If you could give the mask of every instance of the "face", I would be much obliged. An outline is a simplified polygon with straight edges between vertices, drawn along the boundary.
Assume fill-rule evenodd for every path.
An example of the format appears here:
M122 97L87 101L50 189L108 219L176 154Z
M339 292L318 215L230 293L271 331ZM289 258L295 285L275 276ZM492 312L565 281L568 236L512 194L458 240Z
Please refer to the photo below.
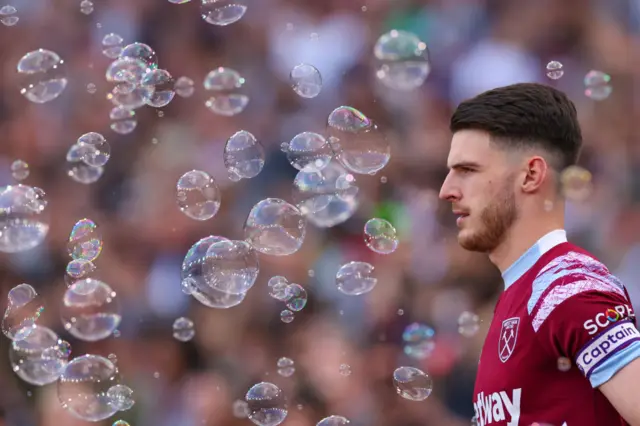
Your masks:
M508 231L519 216L515 196L515 171L505 151L491 144L489 135L483 131L473 130L465 130L454 133L448 158L449 172L440 190L440 198L451 202L453 212L457 215L458 241L461 246L469 251L491 252L503 242Z

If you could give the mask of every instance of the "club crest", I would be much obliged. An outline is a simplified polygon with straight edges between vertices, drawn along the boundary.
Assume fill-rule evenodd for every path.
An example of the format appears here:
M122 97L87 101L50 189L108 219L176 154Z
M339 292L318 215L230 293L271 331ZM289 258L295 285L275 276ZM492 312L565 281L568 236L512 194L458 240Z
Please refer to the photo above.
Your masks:
M498 347L499 357L503 363L508 360L514 351L517 338L518 330L520 319L519 317L515 317L504 320L502 323Z

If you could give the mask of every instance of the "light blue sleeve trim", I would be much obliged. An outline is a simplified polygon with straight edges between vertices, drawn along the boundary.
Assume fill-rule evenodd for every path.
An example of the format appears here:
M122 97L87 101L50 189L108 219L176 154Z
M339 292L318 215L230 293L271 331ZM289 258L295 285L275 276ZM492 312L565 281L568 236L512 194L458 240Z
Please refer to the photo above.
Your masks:
M613 377L617 372L637 358L640 358L640 341L633 341L630 345L611 356L611 357L595 368L590 377L590 382L593 388L599 387Z

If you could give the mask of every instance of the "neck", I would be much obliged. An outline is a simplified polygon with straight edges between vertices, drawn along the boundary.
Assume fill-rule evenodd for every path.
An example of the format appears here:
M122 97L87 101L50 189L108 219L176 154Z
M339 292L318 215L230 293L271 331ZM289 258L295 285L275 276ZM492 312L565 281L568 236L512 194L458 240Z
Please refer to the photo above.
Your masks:
M492 263L503 273L531 247L542 237L552 231L560 229L564 229L564 222L563 218L564 214L545 212L537 217L532 217L527 220L520 220L513 224L507 233L502 243L488 254Z

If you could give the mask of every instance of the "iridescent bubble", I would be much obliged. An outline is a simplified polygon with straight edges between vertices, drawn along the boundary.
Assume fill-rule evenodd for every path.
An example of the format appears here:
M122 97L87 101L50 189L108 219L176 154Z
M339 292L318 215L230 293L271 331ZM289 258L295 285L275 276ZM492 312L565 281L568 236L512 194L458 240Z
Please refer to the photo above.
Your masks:
M435 346L434 338L435 334L434 330L430 327L426 325L418 323L412 323L406 327L402 335L404 347L404 352L409 356L416 359L424 359L431 355Z
M47 202L44 191L39 188L19 184L0 187L0 252L13 253L29 250L41 244L48 233L49 227L45 219Z
M297 174L293 184L293 200L301 211L311 223L318 227L327 228L335 226L348 220L355 212L359 204L358 191L353 175L349 174L344 168L335 162L331 162L320 171L310 172L303 170Z
M0 23L8 27L16 25L18 23L19 19L16 8L10 5L6 5L0 8Z
M142 78L141 85L147 90L153 93L146 101L147 105L157 108L160 108L168 105L175 95L174 86L174 79L168 71L156 68L148 71Z
M87 92L91 94L95 94L97 90L97 88L95 84L91 83L90 82L87 86Z
M193 321L185 317L180 317L175 320L173 324L173 337L177 340L184 342L191 340L195 335L195 330Z
M220 26L225 26L236 22L242 18L247 11L246 0L201 0L201 15L203 20L210 24Z
M563 67L562 63L561 63L557 61L550 61L546 66L546 76L553 80L556 80L562 77L564 73Z
M468 311L463 311L460 315L458 319L458 329L459 333L465 337L472 337L478 332L479 328L479 319L478 315Z
M115 106L110 112L109 117L111 121L110 128L115 132L122 135L131 133L137 126L137 122L136 115L135 111L127 108L123 106Z
M377 278L373 277L374 268L371 264L364 262L357 262L353 261L345 264L340 267L336 275L336 283L338 290L344 294L354 296L364 294L369 292L377 285Z
M177 183L176 189L177 193L176 197L179 208L184 214L193 219L202 221L212 219L217 213L221 203L221 195L218 187L214 180L208 173L197 170L192 170L182 175Z
M89 0L82 0L80 3L80 12L86 15L93 13L94 9L94 3Z
M224 292L234 294L244 294L253 286L259 272L259 263L257 251L246 241L228 240L217 242L211 245L207 251L204 266L204 275L208 284Z
M374 48L374 54L379 63L376 77L384 84L391 89L405 91L411 91L422 85L430 73L431 69L427 47L415 34L399 30L393 30L381 36L377 41Z
M91 261L84 259L74 259L67 264L66 270L65 281L68 287L75 283L76 281L84 279L89 278L96 269L95 265Z
M12 176L15 180L20 181L26 179L29 175L29 168L28 164L24 161L19 159L14 161L11 165L11 170Z
M287 309L281 311L280 316L281 321L285 323L291 323L294 319L294 313L291 311Z
M569 200L578 202L586 200L593 192L592 174L587 170L579 166L574 165L568 167L561 172L560 181L563 195Z
M191 295L201 303L208 307L224 309L238 305L244 300L246 293L232 294L223 291L217 288L208 280L204 270L204 266L207 260L206 255L209 248L214 244L221 241L228 241L225 237L210 236L200 240L192 246L185 256L182 266L182 270L181 274L183 291Z
M303 287L298 284L293 283L289 285L286 289L286 305L289 310L296 312L301 311L305 307L308 300L308 296L306 291Z
M344 417L340 416L333 415L328 417L327 417L318 422L316 426L342 426L350 424L350 421Z
M97 225L90 219L85 218L76 222L71 231L68 242L67 249L70 256L74 259L81 259L93 261L100 255L103 246L102 237Z
M274 426L278 425L284 421L287 415L287 410L285 407L285 399L283 393L276 385L266 382L261 382L251 387L244 398L248 402L249 415L249 419L255 424L259 426Z
M32 333L36 326L36 323L44 309L41 299L36 291L31 285L22 283L12 288L8 293L8 303L3 317L1 326L3 334L11 340L18 341L25 339Z
M280 301L284 301L291 296L287 291L289 284L288 280L283 276L273 276L268 282L269 291L269 295L273 298Z
M19 61L17 65L17 71L22 77L20 93L31 102L38 103L45 103L55 99L63 92L67 85L68 81L63 61L57 53L43 49L39 49L25 54Z
M93 132L88 132L79 137L76 143L82 148L84 153L83 160L88 166L97 167L103 166L109 161L111 150L110 146L104 136L99 133Z
M389 254L395 251L398 245L398 240L396 230L391 223L384 219L374 218L367 221L364 228L364 241L368 248L377 253L384 254Z
M116 384L108 389L107 394L111 404L120 411L125 411L131 409L135 403L135 401L133 398L133 390L127 386L120 384Z
M230 68L220 67L209 72L205 78L204 83L204 87L208 92L212 92L205 104L207 108L218 115L231 116L238 114L244 110L248 104L249 97L239 92L246 80L236 71Z
M393 374L393 379L396 390L399 395L406 399L414 401L423 401L431 394L433 385L430 377L425 373L417 368L404 366L406 367L398 367Z
M257 250L265 254L279 256L285 256L295 253L302 245L306 232L306 223L300 211L294 206L281 199L273 198L268 198L257 203L251 210L244 224L244 238Z
M333 152L328 142L322 135L312 132L304 132L297 135L287 144L282 144L282 150L286 153L289 163L296 169L310 172L322 170L329 164L333 157Z
M62 306L60 312L62 322L65 329L73 336L84 341L97 341L109 337L117 328L121 320L120 308L116 294L106 283L90 278L75 282L64 293Z
M158 64L158 60L156 52L148 45L143 43L135 42L124 47L120 53L119 58L128 58L137 59L143 61L148 69L153 69L157 68Z
M329 115L328 124L329 142L339 162L351 172L361 174L374 174L386 166L390 159L390 146L385 136L372 121L359 111L352 107L342 106L337 108Z
M347 364L343 364L345 363L341 364L339 368L339 372L341 376L346 377L351 375L351 367Z
M123 48L123 40L121 36L117 34L113 33L109 33L104 36L102 40L102 54L109 58L114 59L118 58Z
M313 65L307 64L299 64L293 68L290 74L290 83L295 93L304 98L314 98L320 94L322 87L322 78L320 72Z
M602 101L610 96L612 92L611 79L610 75L600 71L592 70L584 76L585 95L591 99L598 101Z
M249 414L248 405L246 401L240 400L235 400L232 406L232 409L234 417L239 418L247 418Z
M295 367L294 362L292 359L285 357L281 357L277 362L277 370L278 374L284 377L289 377L293 375L295 371Z
M66 155L67 165L67 175L77 182L83 184L90 184L96 182L102 175L105 169L101 166L91 166L86 163L84 159L88 151L87 147L76 143L70 147Z
M123 420L117 420L111 425L114 426L129 426L131 425L127 422Z
M119 376L116 366L106 358L96 355L83 355L70 361L61 375L57 385L58 397L63 408L79 419L95 422L103 420L110 417L118 411L117 407L111 403L111 398L107 395L110 388L118 384Z
M186 98L192 96L195 90L194 86L194 82L191 78L184 76L180 76L176 81L174 86L174 90L177 95L181 97Z
M12 369L21 379L30 384L38 386L42 386L57 381L68 362L69 352L61 349L62 342L58 337L56 333L48 328L36 325L28 336L21 340L12 342L9 352L9 356Z
M236 181L240 179L249 179L255 177L262 171L265 161L265 151L261 143L256 139L254 135L246 131L242 130L232 135L227 141L224 149L223 156L224 163L231 180Z
M124 93L131 92L136 85L140 84L144 75L147 73L148 68L146 63L141 58L125 57L119 57L110 64L105 74L105 77L108 82L117 83L127 83L122 90L117 90Z

